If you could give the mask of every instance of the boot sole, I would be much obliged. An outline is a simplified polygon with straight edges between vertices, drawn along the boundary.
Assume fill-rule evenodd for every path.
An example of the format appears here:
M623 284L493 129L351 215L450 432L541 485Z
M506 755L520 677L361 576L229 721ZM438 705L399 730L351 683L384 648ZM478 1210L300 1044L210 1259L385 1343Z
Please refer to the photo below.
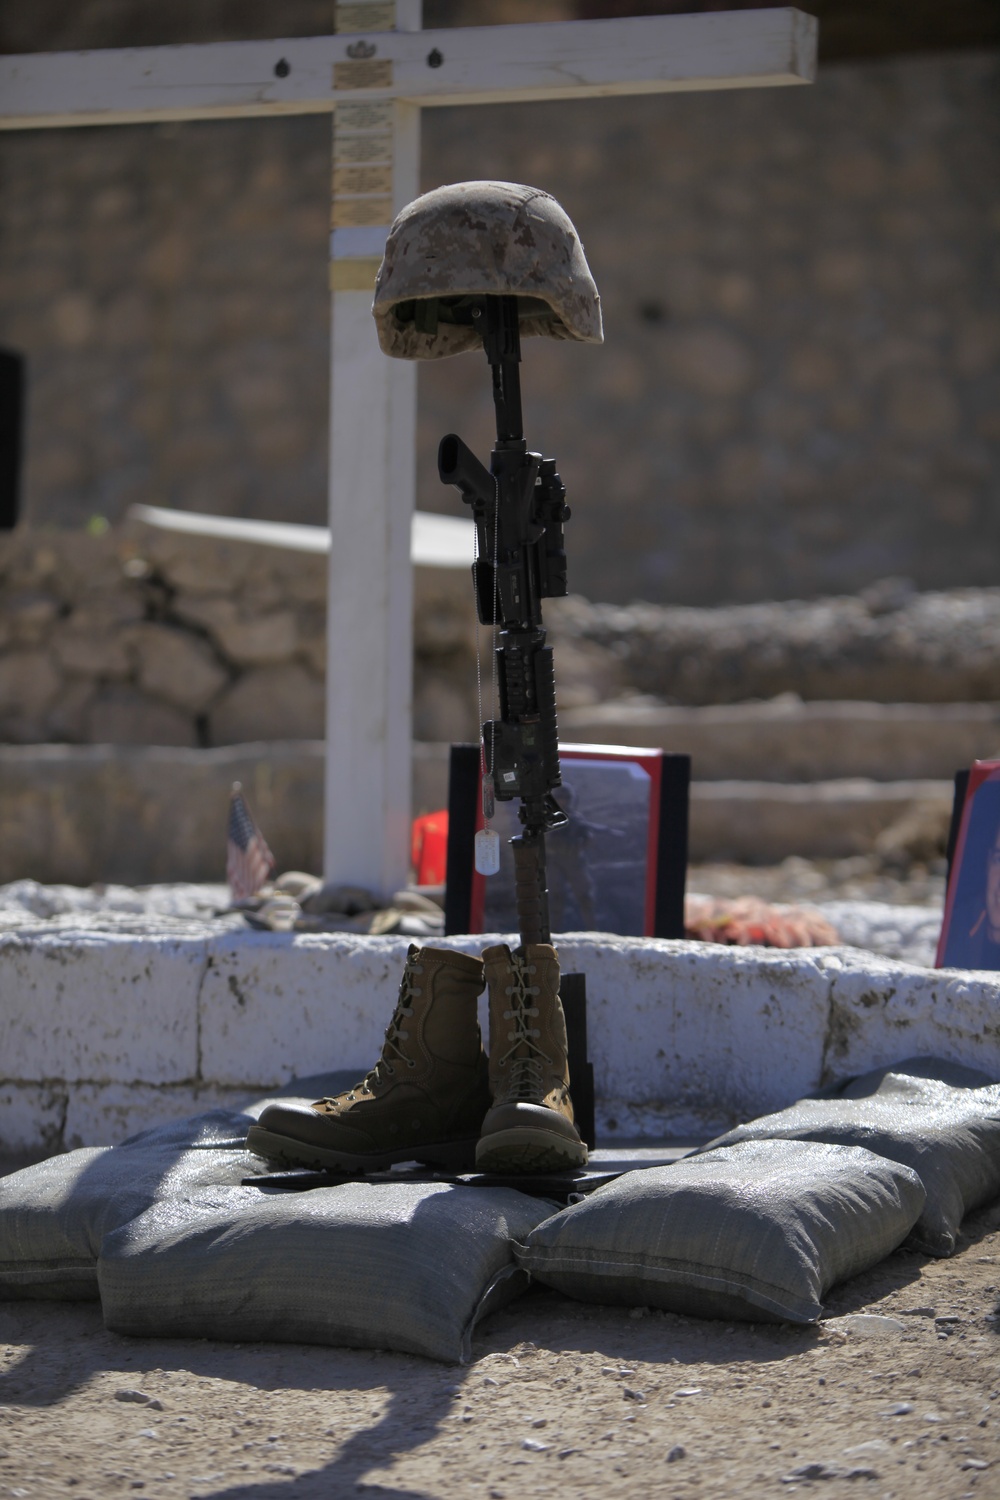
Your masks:
M537 1174L569 1170L585 1166L588 1160L587 1146L581 1141L574 1141L557 1133L522 1127L496 1132L480 1140L476 1148L475 1159L477 1171L508 1174Z
M256 1124L248 1131L247 1150L269 1161L277 1161L292 1167L306 1166L315 1170L360 1174L385 1170L399 1162L416 1161L424 1165L471 1169L475 1160L476 1138L458 1141L412 1144L391 1151L356 1154L323 1147L272 1132Z

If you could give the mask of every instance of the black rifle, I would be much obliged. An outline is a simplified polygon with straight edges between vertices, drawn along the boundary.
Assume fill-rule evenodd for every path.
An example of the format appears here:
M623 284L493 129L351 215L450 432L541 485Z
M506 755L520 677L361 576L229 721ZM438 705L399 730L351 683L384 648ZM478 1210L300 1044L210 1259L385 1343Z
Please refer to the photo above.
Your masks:
M518 917L521 943L550 943L544 833L568 822L551 793L561 782L552 649L546 646L540 600L567 594L563 526L570 513L554 461L528 451L523 435L519 378L520 346L517 297L488 296L466 299L450 315L480 329L492 374L497 436L488 471L458 436L449 433L439 444L438 465L441 481L457 487L471 506L478 534L478 557L473 569L479 621L499 627L496 649L501 717L482 726L487 763L492 769L495 798L506 801L518 798L522 832L512 840Z

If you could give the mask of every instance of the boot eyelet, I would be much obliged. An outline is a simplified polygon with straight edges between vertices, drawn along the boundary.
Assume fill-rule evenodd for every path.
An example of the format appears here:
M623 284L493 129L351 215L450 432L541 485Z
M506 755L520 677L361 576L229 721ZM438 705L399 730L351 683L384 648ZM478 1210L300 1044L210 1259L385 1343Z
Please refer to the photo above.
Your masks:
M416 1068L417 1065L415 1061L408 1059L407 1062L408 1068L412 1070L412 1069Z

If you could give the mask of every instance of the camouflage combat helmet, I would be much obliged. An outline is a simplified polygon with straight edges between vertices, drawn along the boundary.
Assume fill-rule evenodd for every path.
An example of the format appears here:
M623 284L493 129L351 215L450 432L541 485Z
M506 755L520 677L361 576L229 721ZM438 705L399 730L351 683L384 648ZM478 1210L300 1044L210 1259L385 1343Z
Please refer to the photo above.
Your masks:
M557 200L540 189L506 182L472 181L444 186L423 195L401 210L390 229L376 285L373 309L381 349L388 355L408 359L436 359L481 347L481 336L469 313L470 300L485 295L517 295L521 336L537 335L593 343L603 343L600 301L577 231Z

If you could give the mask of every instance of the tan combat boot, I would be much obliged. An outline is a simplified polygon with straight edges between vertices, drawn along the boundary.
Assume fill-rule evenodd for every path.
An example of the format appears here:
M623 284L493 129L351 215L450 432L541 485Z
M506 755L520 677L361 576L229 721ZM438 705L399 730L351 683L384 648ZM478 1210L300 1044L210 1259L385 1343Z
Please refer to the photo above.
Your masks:
M531 944L512 953L505 944L487 949L483 956L489 992L490 1033L489 1074L493 1103L484 1120L476 1154L477 1170L497 1173L558 1171L585 1165L589 1156L576 1128L570 1095L565 1018L559 996L559 964L555 948L546 944Z
M410 946L396 1006L377 1064L353 1090L309 1105L276 1103L268 1106L248 1134L247 1148L264 1158L292 1165L352 1172L379 1171L405 1159L456 1167L472 1164L476 1143L489 1102L488 1071L477 1018L477 999L484 985L481 960L451 951Z

